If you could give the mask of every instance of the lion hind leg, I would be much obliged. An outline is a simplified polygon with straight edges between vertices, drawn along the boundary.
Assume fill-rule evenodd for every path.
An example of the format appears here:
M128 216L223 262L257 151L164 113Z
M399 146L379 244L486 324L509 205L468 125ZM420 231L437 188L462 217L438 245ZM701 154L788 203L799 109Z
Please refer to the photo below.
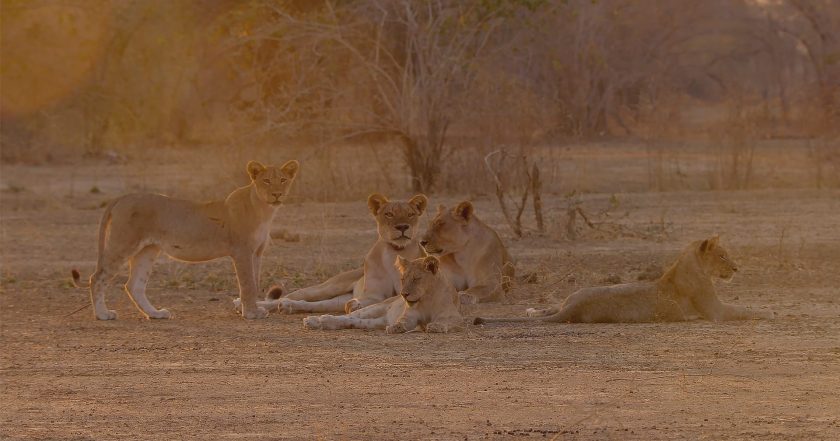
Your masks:
M136 306L147 318L156 319L167 319L172 317L168 310L155 308L148 300L145 293L149 276L153 268L154 262L161 250L156 246L147 246L130 259L130 276L125 286L125 290Z
M276 301L281 311L288 313L315 313L342 312L346 302L352 299L352 294L346 294L331 299L312 302L282 298Z
M341 316L327 315L322 315L319 319L319 328L327 330L347 329L351 328L358 329L384 329L387 325L387 317L384 316L376 318L361 318L345 315Z
M356 284L363 276L363 269L359 268L354 270L343 272L325 281L320 284L300 289L286 295L285 298L302 301L313 302L327 300L353 292Z

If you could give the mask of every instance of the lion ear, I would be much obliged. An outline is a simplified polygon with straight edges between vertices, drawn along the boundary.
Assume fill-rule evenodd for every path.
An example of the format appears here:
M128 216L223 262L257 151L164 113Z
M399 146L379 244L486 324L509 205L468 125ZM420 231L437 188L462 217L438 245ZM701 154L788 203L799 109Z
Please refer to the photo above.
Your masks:
M298 160L290 160L281 166L281 171L291 178L294 179L299 170L300 166Z
M384 196L378 193L374 193L369 196L368 201L368 205L369 209L374 216L376 216L381 208L388 202L388 199Z
M401 274L403 274L406 270L409 261L401 256L397 256L397 258L395 262L395 266L400 273Z
M423 194L419 194L414 196L409 200L409 204L413 206L419 213L421 215L423 214L427 206L428 202L428 198Z
M700 251L704 253L709 251L713 249L718 246L719 241L719 237L717 235L703 241L700 245Z
M467 201L460 202L453 212L454 216L462 219L465 221L469 221L473 214L474 208L471 202Z
M254 160L248 162L246 169L251 180L254 181L260 173L266 170L266 167L258 161L252 161Z
M439 261L436 257L432 256L428 256L424 258L423 263L425 270L433 274L437 274L439 267Z

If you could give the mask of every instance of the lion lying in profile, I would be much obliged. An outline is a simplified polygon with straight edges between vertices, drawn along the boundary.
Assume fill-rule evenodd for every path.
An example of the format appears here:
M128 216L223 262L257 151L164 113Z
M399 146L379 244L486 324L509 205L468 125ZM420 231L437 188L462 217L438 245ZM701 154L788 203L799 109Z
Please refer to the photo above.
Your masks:
M162 252L175 259L187 262L202 262L228 256L233 258L243 304L242 316L249 319L264 318L268 311L256 305L259 286L261 256L268 242L270 227L276 211L288 194L299 169L299 163L292 159L280 167L263 165L255 161L249 162L246 167L252 183L234 191L224 200L202 203L171 198L156 194L133 194L120 197L108 203L100 223L97 267L88 285L81 286L79 272L73 269L73 279L76 286L90 288L95 317L101 320L116 319L116 311L106 309L105 291L126 260L130 265L130 276L124 288L135 304L148 318L160 319L171 318L168 310L154 308L145 295L146 284L156 258Z
M385 329L388 334L409 332L419 327L427 332L444 333L461 328L462 321L459 309L458 295L455 289L440 271L440 262L434 257L417 258L411 261L399 256L395 265L401 275L401 291L399 295L357 310L342 316L326 315L306 317L303 321L305 327L309 329L344 329L348 328L369 329Z
M686 247L675 263L656 281L625 284L602 287L584 288L569 296L560 307L541 310L528 309L528 318L476 318L474 323L513 322L538 320L548 322L596 323L612 322L618 323L683 321L696 314L715 322L728 320L767 319L775 317L772 312L752 310L744 307L723 303L718 299L712 280L712 276L730 280L738 269L724 248L719 245L719 237L714 237L706 240L696 241Z
M444 274L454 285L459 292L461 303L468 304L501 300L510 289L515 270L512 259L498 235L494 230L485 224L475 215L473 204L464 200L451 210L442 205L438 209L438 213L431 221L428 229L421 239L420 244L428 253L439 257Z
M279 308L286 313L305 312L349 312L377 303L394 296L400 292L400 276L393 263L398 256L410 260L416 259L425 255L418 242L415 233L419 217L424 213L428 201L425 195L419 194L406 201L390 201L382 194L373 194L367 199L368 207L377 224L378 238L366 256L363 268L343 272L318 285L303 288L280 298L281 289L273 290L268 294L269 300L257 302L260 306L268 309Z

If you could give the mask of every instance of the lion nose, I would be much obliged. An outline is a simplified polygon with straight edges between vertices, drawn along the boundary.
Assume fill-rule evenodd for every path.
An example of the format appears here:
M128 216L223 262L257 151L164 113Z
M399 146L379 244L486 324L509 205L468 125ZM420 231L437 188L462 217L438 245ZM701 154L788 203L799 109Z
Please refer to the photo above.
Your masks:
M428 245L428 241L426 240L421 240L420 243L421 246L426 247L424 246Z
M283 196L283 193L281 192L277 192L272 194L276 200Z
M395 226L396 229L403 233L409 228L409 225L405 224L401 224Z
M733 272L738 272L738 268L736 267L732 267Z
M400 295L405 298L407 298L409 295L409 293L405 292L401 292Z

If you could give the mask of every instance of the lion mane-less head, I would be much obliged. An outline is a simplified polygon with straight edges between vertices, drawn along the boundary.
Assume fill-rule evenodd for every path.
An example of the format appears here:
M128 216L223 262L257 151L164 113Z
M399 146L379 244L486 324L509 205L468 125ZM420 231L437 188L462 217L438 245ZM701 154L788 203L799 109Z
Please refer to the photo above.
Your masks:
M696 246L696 254L699 261L707 274L728 280L731 279L738 270L738 266L730 257L726 249L721 246L719 242L719 236L715 236L699 242Z
M402 201L390 201L383 195L376 193L369 196L368 201L368 206L372 215L376 219L379 236L396 249L404 249L415 237L419 218L425 211L428 201L427 197L421 194L415 195L406 202Z
M456 252L462 249L470 238L467 229L474 216L474 208L471 202L463 201L450 210L443 205L439 205L437 214L431 221L428 229L421 239L421 245L429 254L440 255Z
M292 184L299 170L299 163L295 160L291 160L280 166L264 165L256 161L251 161L247 164L246 168L255 190L258 199L265 203L276 207L280 205L289 193Z
M398 256L395 265L400 273L401 283L401 294L410 305L415 303L428 294L434 293L437 288L436 283L436 278L439 271L439 260L432 256L410 260Z

